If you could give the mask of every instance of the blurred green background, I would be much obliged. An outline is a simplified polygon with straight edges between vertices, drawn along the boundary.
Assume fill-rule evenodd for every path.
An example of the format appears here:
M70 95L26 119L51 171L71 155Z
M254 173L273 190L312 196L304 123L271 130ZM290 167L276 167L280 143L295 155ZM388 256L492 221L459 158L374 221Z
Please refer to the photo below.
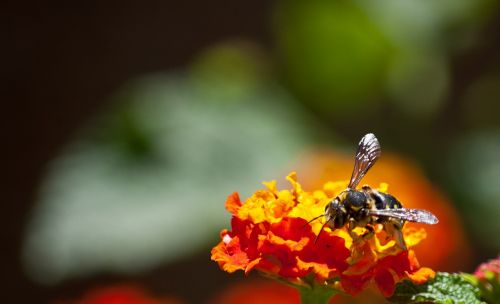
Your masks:
M500 12L497 0L431 1L401 0L315 1L291 0L246 4L208 3L96 4L74 5L8 9L14 35L13 62L6 70L9 103L19 116L5 115L12 144L10 183L6 183L6 217L4 262L16 259L7 268L5 281L18 303L74 298L96 286L132 281L159 295L171 294L189 303L204 303L241 275L227 276L209 258L209 251L218 241L218 231L229 226L229 216L223 207L226 196L236 190L244 198L260 187L261 181L275 179L281 181L300 163L303 155L324 147L352 154L361 135L373 131L382 143L383 150L401 155L417 163L432 184L450 199L460 216L473 257L471 263L455 267L454 271L472 271L476 264L499 254L500 208Z

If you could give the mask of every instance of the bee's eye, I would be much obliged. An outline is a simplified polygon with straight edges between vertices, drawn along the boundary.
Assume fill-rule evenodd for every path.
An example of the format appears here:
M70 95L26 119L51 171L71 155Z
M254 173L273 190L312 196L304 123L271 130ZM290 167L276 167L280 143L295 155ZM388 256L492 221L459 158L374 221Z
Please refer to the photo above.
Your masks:
M328 213L333 210L337 209L339 203L338 198L335 198L335 199L329 202L325 207L325 213Z

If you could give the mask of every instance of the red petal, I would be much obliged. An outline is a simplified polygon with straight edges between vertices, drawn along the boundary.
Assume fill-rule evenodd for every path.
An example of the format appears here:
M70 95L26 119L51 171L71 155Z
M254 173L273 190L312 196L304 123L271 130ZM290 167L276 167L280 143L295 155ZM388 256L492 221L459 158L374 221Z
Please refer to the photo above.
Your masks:
M258 258L259 254L258 249L258 241L259 235L267 235L270 225L269 223L263 223L255 224L248 220L242 220L233 215L231 220L232 232L229 234L232 236L238 236L239 238L241 248L246 252L250 259Z
M304 276L311 271L307 269L303 269L298 266L297 252L292 251L290 247L286 245L278 244L272 244L269 240L265 240L261 245L260 250L262 258L261 262L258 267L259 269L263 268L268 271L275 272L284 277L293 278Z
M377 264L376 269L390 269L394 270L398 277L403 277L407 271L411 273L412 267L408 255L408 251L403 251L393 256L388 256L381 259Z
M371 278L371 276L369 275L361 275L347 276L343 275L342 277L341 275L341 285L344 290L348 293L352 295L355 295L363 291L366 286Z
M307 224L307 221L301 218L289 218L287 217L282 219L280 222L272 224L270 230L276 235L284 239L298 241L304 237L308 237L313 240L315 236L311 229L311 226Z
M387 269L379 269L375 274L374 278L378 288L385 297L389 297L394 293L395 287L395 281L393 276L391 272Z
M350 255L350 251L345 246L345 241L343 238L325 233L323 233L316 243L311 243L300 255L301 259L306 262L326 263L332 271L343 272L348 266L346 260Z

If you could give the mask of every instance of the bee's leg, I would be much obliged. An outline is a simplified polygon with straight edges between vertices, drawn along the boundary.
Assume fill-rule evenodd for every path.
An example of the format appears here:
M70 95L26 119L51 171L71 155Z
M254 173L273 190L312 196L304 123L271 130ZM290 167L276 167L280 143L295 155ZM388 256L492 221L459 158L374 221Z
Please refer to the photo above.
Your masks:
M368 231L365 232L361 237L366 240L372 238L375 233L375 231L373 227L369 225L366 225L364 228L368 230Z
M348 231L350 235L353 240L354 241L359 239L359 237L353 230L357 225L355 220L352 218L350 218L348 224Z
M404 240L402 231L399 227L396 231L395 229L395 235L396 241L399 247L403 249L405 252L407 249L407 247Z
M400 221L396 220L391 220L385 224L384 227L385 231L390 235L395 237L396 244L403 250L407 250L407 247L405 243L402 231L403 225L404 223Z

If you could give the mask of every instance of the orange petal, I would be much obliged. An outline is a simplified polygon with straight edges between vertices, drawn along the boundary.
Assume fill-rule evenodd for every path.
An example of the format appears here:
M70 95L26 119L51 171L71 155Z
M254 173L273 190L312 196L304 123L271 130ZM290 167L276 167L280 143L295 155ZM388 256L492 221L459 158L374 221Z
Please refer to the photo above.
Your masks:
M413 271L420 268L420 265L416 257L415 251L411 250L408 250L408 260L410 264L410 271Z
M234 272L237 270L244 270L249 262L248 256L245 252L241 250L239 242L239 238L236 236L231 239L226 245L224 241L222 241L211 250L211 259L217 262L222 269L230 273Z
M406 273L407 276L413 283L418 284L422 284L435 277L435 271L431 269L426 267L422 267L415 272L413 273Z
M258 258L254 260L249 262L245 269L245 274L247 274L252 270L260 263L261 259L262 258Z
M240 200L239 195L237 192L235 192L228 196L228 197L225 204L226 210L227 210L232 214L234 215L237 214L238 210L241 206L242 205Z
M303 261L299 258L297 262L297 265L300 269L307 270L311 269L315 274L317 279L320 280L325 280L329 278L331 273L333 270L329 268L327 264L323 263L311 262L307 262Z
M305 237L301 238L298 242L293 240L287 240L275 235L270 231L267 236L262 236L258 237L263 239L261 240L266 240L270 243L274 245L283 245L287 246L290 250L295 251L301 251L309 242L309 238Z

